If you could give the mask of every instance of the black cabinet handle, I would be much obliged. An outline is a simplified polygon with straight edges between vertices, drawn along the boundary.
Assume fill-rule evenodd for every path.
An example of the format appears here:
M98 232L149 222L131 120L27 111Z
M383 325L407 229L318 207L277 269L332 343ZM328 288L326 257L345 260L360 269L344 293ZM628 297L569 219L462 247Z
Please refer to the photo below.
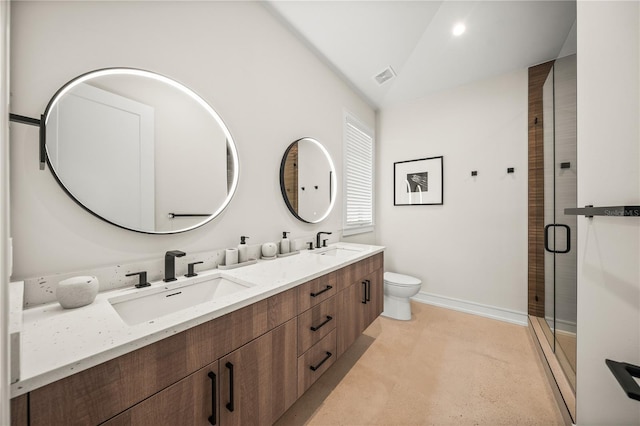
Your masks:
M332 353L330 352L326 352L326 356L325 357L320 363L315 366L310 366L311 371L315 371L321 367L332 355Z
M571 248L570 242L571 238L571 234L570 227L564 224L550 224L545 226L544 231L544 246L545 250L551 253L564 254L569 252ZM549 243L548 230L552 227L560 227L565 228L567 232L567 236L566 249L562 251L557 250L553 249L554 250L550 249L548 243Z
M230 402L226 404L226 408L231 412L235 411L234 410L234 367L232 363L228 361L225 365L229 370L229 396Z
M316 297L327 291L328 291L333 288L332 286L328 285L324 288L324 289L318 292L312 293L314 292L310 293L311 298L312 297Z
M366 304L367 302L367 285L366 281L362 281L363 289L363 293L362 304Z
M640 387L633 377L640 377L640 367L635 365L606 359L605 361L607 365L623 389L623 390L629 398L640 401Z
M216 419L217 415L216 410L216 377L215 373L209 371L208 376L211 380L212 386L212 414L208 419L209 423L212 425L216 425Z
M366 300L367 302L371 301L371 281L367 279L365 281L367 285L366 286L367 289L366 294Z
M327 315L326 318L327 319L317 326L312 326L311 325L310 330L315 332L325 325L333 319L333 317Z

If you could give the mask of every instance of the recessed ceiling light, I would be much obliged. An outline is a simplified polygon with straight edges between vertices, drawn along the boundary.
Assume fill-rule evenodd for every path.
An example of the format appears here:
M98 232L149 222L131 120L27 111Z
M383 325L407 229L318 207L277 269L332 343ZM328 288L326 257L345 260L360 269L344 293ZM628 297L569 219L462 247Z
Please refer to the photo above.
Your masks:
M457 23L453 28L453 30L452 31L454 36L459 36L463 34L466 30L466 28L464 24L462 23Z

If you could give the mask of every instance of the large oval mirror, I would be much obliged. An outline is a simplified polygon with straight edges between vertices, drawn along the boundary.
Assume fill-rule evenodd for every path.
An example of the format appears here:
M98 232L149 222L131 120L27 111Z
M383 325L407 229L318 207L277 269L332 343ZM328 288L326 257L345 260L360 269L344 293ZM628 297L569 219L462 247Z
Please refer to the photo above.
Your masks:
M309 223L317 223L325 219L331 211L335 202L336 177L333 162L326 148L316 140L311 138L302 138L289 145L282 159L280 171L280 182L282 194L285 202L291 213L301 221Z
M210 105L194 92L172 79L147 71L123 68L111 68L87 73L69 82L54 95L45 112L47 161L53 174L67 193L86 210L110 223L133 231L155 234L167 234L187 231L203 225L217 216L231 200L238 183L238 156L235 144L227 127Z

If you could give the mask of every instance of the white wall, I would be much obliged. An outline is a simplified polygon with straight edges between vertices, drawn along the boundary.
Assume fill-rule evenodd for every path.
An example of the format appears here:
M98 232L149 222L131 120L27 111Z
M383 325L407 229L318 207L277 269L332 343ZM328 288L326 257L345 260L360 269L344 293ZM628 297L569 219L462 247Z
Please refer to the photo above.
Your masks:
M638 2L601 2L579 1L577 8L578 205L612 206L640 204L640 83L640 11ZM640 365L640 218L579 217L578 223L577 420L579 425L619 425L640 424L640 404L625 395L605 364L605 358Z
M9 75L9 18L10 2L0 2L0 74L1 78L0 83L0 167L1 173L0 182L0 424L5 425L10 423L9 415L10 381L9 338L8 328L9 324L9 295L8 284L9 280L8 261L9 211L9 170L8 115L9 87L8 83Z
M280 193L278 173L282 154L291 142L305 136L314 137L325 145L336 162L336 170L342 170L342 108L350 110L371 127L375 120L374 111L286 30L263 6L255 2L15 2L12 9L11 108L14 113L36 117L43 112L49 99L61 85L79 74L102 67L127 66L155 71L180 81L199 94L213 106L225 121L238 145L240 161L240 178L238 190L230 205L220 217L201 228L184 234L161 236L138 234L111 226L85 212L63 193L49 172L38 172L37 129L13 124L11 145L12 183L11 189L12 231L15 250L14 279L160 257L167 249L179 249L189 252L236 246L240 235L250 235L250 244L278 240L282 231L291 231L291 239L320 231L335 231L342 227L340 183L335 210L321 225L299 223L288 211Z
M385 269L415 276L423 280L422 292L496 307L526 314L527 299L527 70L522 70L495 78L444 91L422 99L382 110L379 114L378 130L376 211L378 243L388 247L385 257ZM444 204L440 206L393 206L393 162L444 155ZM515 174L507 174L507 167L515 167ZM473 170L478 170L478 177L470 177Z

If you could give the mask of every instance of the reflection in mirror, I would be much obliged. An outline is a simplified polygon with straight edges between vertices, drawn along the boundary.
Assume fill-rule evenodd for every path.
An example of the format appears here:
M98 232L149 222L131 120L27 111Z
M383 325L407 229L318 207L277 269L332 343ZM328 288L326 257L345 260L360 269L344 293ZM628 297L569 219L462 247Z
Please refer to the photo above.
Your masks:
M325 147L316 140L311 138L302 138L292 143L286 150L281 163L280 174L280 184L284 200L291 213L299 220L309 223L318 223L325 219L331 211L335 202L336 184L335 169L331 158Z
M91 213L115 225L138 232L159 234L183 232L201 226L214 218L227 206L235 191L238 180L238 157L236 147L228 129L215 111L198 95L178 82L152 72L123 68L113 68L90 72L71 81L57 92L45 110L47 160L56 179L72 198Z

